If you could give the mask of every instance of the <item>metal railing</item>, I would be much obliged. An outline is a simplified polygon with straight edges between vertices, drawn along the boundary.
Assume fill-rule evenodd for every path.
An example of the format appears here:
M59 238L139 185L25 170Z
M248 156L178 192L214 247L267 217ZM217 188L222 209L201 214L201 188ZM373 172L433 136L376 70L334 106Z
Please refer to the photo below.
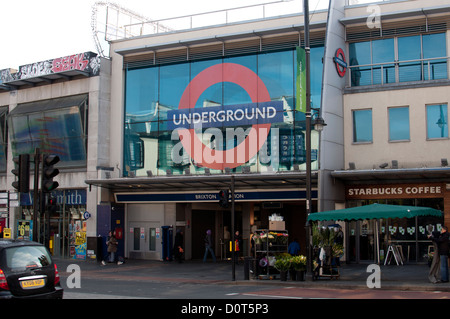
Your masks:
M207 12L155 20L151 20L124 25L122 32L124 38L161 33L162 32L175 31L226 24L251 20L256 19L262 19L270 17L297 13L301 12L302 7L298 1L286 0L275 1L243 6L234 8L224 9ZM276 7L277 4L285 3L292 2L292 5L284 5Z
M448 65L450 57L437 57L435 58L419 59L378 63L371 64L353 65L349 66L348 79L347 85L353 87L370 85L374 85L406 82L423 81L442 79L448 79Z

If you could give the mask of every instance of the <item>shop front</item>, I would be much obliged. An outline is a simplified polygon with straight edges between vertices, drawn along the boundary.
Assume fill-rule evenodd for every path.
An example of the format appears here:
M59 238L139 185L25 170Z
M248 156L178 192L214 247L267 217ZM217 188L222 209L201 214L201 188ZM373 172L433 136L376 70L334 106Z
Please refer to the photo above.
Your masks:
M443 217L427 216L416 216L412 218L388 218L357 220L350 220L346 226L346 247L347 260L351 262L376 261L379 256L381 263L387 255L389 247L397 247L405 262L426 262L429 256L429 248L432 244L427 235L433 231L439 231L444 224L445 217L449 208L444 204L448 195L445 183L409 183L407 184L381 184L347 185L345 189L347 207L354 207L367 205L375 203L410 206L430 207L444 212ZM377 242L379 241L379 255L378 257Z
M21 194L20 202L21 210L16 220L17 234L18 238L31 239L33 231L38 231L38 241L47 243L51 252L54 256L60 256L81 259L86 259L87 252L86 225L86 207L86 189L59 189L43 196L46 203L46 211L37 218L37 225L33 225L33 192Z

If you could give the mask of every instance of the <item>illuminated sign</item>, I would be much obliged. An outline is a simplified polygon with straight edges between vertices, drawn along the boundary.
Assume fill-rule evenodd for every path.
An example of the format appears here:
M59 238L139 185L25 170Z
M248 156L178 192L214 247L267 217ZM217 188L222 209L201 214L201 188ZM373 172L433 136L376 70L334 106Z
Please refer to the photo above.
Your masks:
M340 77L344 77L348 66L346 60L344 52L341 48L337 49L337 50L333 59L334 63L335 63L337 72Z
M270 132L271 124L276 121L282 122L283 113L282 102L272 102L267 88L264 83L255 72L244 66L232 63L222 63L211 66L199 73L188 85L182 95L177 111L168 112L168 124L172 129L176 128L182 145L184 149L198 166L221 170L227 167L234 168L242 165L255 156L265 143ZM249 96L252 103L245 105L201 108L195 109L197 101L205 90L215 84L224 82L234 83L244 89ZM242 125L252 125L245 133L245 137L237 146L225 150L213 149L202 142L197 133L195 124L209 126L209 127L231 125L235 126Z

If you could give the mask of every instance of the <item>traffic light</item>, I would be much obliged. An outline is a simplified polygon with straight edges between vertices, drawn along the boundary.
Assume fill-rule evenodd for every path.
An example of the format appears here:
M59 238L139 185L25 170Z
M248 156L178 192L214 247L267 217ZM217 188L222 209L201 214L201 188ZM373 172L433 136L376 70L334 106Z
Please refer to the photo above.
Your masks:
M219 205L224 208L226 208L228 207L229 199L229 191L227 190L220 190L219 193Z
M30 163L29 154L22 154L18 156L13 158L14 163L17 164L16 168L11 171L18 179L12 183L12 186L18 191L22 193L29 193L29 183Z
M57 202L55 198L50 196L48 199L47 204L47 210L50 214L54 214L56 212L57 208Z
M43 158L42 173L41 186L41 190L45 193L51 192L59 186L59 182L53 181L53 178L59 174L59 170L53 167L54 165L60 161L60 160L59 156L55 155L44 155Z

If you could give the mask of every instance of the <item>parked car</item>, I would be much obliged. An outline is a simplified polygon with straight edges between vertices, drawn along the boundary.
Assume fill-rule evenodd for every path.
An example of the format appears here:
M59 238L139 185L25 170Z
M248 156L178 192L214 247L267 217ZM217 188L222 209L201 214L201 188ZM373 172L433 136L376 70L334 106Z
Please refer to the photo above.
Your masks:
M50 299L50 298L63 299L63 289L60 284L60 278L57 267L54 263L48 250L44 245L35 242L29 241L5 239L0 239L0 299L25 298Z

